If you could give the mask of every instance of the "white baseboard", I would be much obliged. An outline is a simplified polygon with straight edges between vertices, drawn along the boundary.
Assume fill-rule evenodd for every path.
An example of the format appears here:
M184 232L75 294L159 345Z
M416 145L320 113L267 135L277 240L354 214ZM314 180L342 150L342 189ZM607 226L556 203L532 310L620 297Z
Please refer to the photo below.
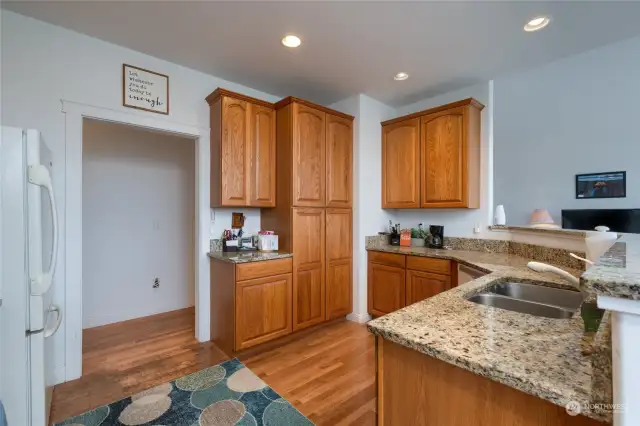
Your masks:
M182 304L176 305L157 306L151 307L154 309L146 310L141 310L133 312L124 312L102 313L98 316L94 316L88 317L83 320L83 329L87 329L107 325L114 324L120 322L132 320L183 309L194 307L193 303L185 306Z
M346 318L348 319L346 320L352 321L358 323L365 323L371 320L372 318L369 314L365 314L355 313L348 314Z

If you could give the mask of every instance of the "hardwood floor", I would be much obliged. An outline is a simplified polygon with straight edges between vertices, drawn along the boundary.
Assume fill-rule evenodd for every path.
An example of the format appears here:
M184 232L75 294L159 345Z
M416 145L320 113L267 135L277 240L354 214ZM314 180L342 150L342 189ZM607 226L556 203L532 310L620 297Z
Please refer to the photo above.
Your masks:
M83 378L55 386L50 420L54 423L221 362L229 358L211 342L199 343L194 338L194 309L191 308L85 330L83 334ZM345 320L330 324L296 339L271 347L263 352L252 352L238 357L241 361L317 425L375 425L375 385L374 340L365 327Z
M375 409L376 405L374 339L367 331L365 326L344 320L321 328L299 339L256 355L238 357L242 362L317 425L375 425Z
M56 386L53 395L50 421L54 423L95 408L118 400L141 391L172 380L226 360L227 356L210 342L202 344L194 339L195 315L194 308L189 308L84 330L83 335L83 376L79 379Z

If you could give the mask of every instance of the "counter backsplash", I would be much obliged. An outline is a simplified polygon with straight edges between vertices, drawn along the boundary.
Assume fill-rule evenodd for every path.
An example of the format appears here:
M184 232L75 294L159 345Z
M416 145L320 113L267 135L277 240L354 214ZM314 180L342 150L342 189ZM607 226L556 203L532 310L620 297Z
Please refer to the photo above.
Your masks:
M220 239L210 239L210 252L213 252L222 251L222 240Z
M504 240L497 240L473 238L444 237L444 245L446 249L473 251L479 251L491 253L501 253L510 254L537 261L579 270L585 270L585 263L569 256L570 251L565 249L561 249ZM365 237L367 249L373 249L388 245L388 237L377 235ZM586 253L573 251L576 254L581 257L585 257Z

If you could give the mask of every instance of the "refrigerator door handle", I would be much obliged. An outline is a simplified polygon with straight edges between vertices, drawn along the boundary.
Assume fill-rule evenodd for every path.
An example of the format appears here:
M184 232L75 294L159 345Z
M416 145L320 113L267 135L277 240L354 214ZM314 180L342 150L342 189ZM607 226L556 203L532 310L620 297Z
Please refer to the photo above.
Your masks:
M31 294L35 296L42 295L48 291L51 286L56 267L58 251L58 219L55 198L53 190L51 177L48 169L43 165L33 165L28 167L28 179L30 183L41 186L47 190L51 207L53 227L53 245L50 260L49 270L38 275L38 276L31 279Z
M45 326L44 333L44 338L50 337L56 333L60 326L62 321L62 313L60 309L57 305L52 304L48 311L56 314L56 320L54 324L51 328Z

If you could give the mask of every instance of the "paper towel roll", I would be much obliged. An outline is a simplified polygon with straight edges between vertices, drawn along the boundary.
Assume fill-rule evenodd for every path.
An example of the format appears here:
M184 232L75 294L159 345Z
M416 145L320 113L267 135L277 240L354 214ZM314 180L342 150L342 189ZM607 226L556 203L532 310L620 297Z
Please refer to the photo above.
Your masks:
M586 258L595 263L616 241L619 235L615 232L608 232L588 231L585 241L586 245Z

